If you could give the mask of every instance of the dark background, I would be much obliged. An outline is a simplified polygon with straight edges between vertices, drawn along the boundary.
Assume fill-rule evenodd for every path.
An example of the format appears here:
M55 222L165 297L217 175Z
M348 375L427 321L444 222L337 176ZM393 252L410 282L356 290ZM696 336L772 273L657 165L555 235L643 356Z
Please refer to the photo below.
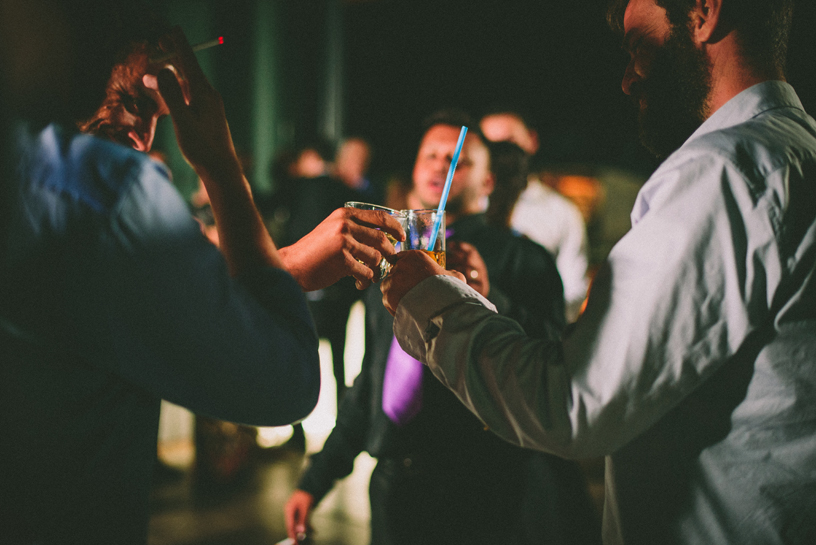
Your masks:
M257 158L253 172L257 187L266 192L272 188L266 169L272 153L320 135L338 137L354 134L368 138L374 144L376 178L382 180L394 172L408 172L414 159L422 119L439 107L460 107L476 115L496 104L513 104L527 111L541 134L543 161L589 171L598 166L624 168L644 178L658 165L637 142L636 111L619 87L628 57L605 22L606 0L559 1L531 0L233 0L229 2L173 0L160 4L169 20L182 25L193 43L224 34L226 45L198 54L208 74L223 95L236 146ZM816 20L814 1L800 0L795 16L789 56L789 78L809 112L816 113L816 62L813 57ZM340 109L340 125L335 134L326 134L326 104ZM259 42L267 41L271 61L258 63ZM256 83L266 71L273 75L274 91ZM273 124L268 140L257 139L259 124ZM339 91L330 98L329 71L339 78ZM274 105L274 115L258 115L266 100ZM272 9L269 24L263 24L263 12Z
M543 140L542 157L556 163L611 164L648 173L657 165L637 142L636 111L619 87L628 57L620 47L620 38L609 30L605 20L606 0L561 1L414 0L348 4L345 17L347 130L372 136L388 163L412 162L421 119L437 106L459 106L476 114L496 103L517 103L529 112L537 124ZM816 62L813 57L816 21L813 0L801 0L797 9L790 53L789 76L812 114L816 109L816 97L812 76L816 74Z
M611 162L648 168L650 160L635 142L636 129L632 110L619 85L626 62L618 40L605 24L605 2L487 1L462 1L436 2L420 0L413 2L384 2L350 7L346 13L347 75L347 124L349 131L372 135L395 161L413 158L421 120L435 108L445 106L461 107L477 115L499 103L515 105L528 113L541 131L543 157L560 162Z

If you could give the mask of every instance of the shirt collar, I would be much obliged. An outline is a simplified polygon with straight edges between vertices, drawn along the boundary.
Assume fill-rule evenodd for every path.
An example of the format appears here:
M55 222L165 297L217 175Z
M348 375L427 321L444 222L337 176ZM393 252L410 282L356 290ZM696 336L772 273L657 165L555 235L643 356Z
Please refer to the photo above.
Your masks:
M790 107L804 110L801 102L792 87L784 81L770 80L749 87L733 97L709 117L686 141L681 147L677 150L657 169L656 173L660 172L663 165L669 162L675 154L682 153L685 147L691 142L704 135L735 126L750 120L772 109ZM630 217L633 226L639 222L649 210L652 196L659 188L658 178L653 175L643 186L639 192Z
M742 91L727 102L709 117L691 136L687 141L688 142L700 136L737 125L755 117L769 110L781 107L792 107L803 109L801 102L792 87L786 82L775 80L770 80L752 86Z

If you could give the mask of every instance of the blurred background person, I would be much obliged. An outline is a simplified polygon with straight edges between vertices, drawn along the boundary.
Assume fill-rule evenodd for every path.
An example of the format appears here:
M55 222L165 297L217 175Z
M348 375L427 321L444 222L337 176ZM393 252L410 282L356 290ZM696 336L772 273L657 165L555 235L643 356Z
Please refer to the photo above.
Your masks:
M331 161L334 155L334 146L325 138L315 138L299 146L292 152L281 152L271 166L278 186L269 201L269 206L263 213L275 215L285 218L276 240L282 247L292 244L307 234L336 209L355 196L353 192L331 175Z
M276 165L280 177L285 172L282 184L270 200L270 205L266 213L274 217L287 218L279 227L278 240L282 246L288 246L306 235L338 208L342 208L346 202L360 200L363 195L332 174L332 160L335 154L333 145L324 138L316 138L302 145L293 155L288 165ZM306 293L310 311L314 319L319 337L330 341L333 373L336 386L336 399L338 408L346 389L345 366L346 327L351 306L361 298L353 278L347 276L330 286ZM368 150L353 144L347 149L343 164L343 171L350 176L354 172L358 177L362 175L360 168L367 160L367 153L356 153ZM305 452L306 440L302 425L298 424L293 427L293 435L286 447Z
M294 197L295 188L292 182L295 175L294 163L298 156L298 151L292 147L287 146L276 151L270 162L269 169L269 176L275 189L270 193L262 193L257 196L258 206L268 230L275 241L279 243L286 238L286 229L291 216L291 208Z
M334 176L359 195L357 201L375 204L382 204L383 196L377 185L369 179L368 174L372 159L372 150L371 145L365 138L353 136L343 139L337 149L333 166Z
M511 218L512 227L549 250L555 258L563 284L566 303L567 318L570 323L577 318L586 296L588 283L587 274L588 262L586 225L578 208L572 202L544 183L532 172L528 177L528 183L515 205ZM533 157L539 152L539 141L537 133L521 113L510 109L496 109L484 115L479 126L490 141L512 141Z
M529 165L529 155L519 146L509 140L489 142L491 162L490 167L495 180L495 186L493 191L490 195L488 207L485 213L485 218L488 224L500 229L510 230L512 214L519 197L528 185Z

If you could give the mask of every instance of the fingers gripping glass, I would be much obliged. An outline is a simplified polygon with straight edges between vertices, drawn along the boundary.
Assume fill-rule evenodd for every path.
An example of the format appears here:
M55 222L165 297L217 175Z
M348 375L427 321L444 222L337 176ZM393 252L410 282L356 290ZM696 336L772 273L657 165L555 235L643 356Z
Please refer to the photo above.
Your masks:
M345 207L366 210L383 211L395 218L402 226L405 230L405 217L402 211L374 204L350 201L345 203ZM390 269L391 265L383 257L374 271L374 282L377 282L386 277ZM399 242L390 235L386 233L387 238L398 251Z
M405 250L422 250L429 254L440 266L445 267L446 262L445 253L445 230L444 211L440 212L434 209L422 210L398 210L373 204L357 202L346 202L346 207L368 210L378 210L386 212L397 220L404 229L407 239L401 243L386 233L387 238L394 246L397 252ZM390 271L392 265L382 258L375 271L375 282L385 278ZM432 239L434 245L432 249L428 249Z

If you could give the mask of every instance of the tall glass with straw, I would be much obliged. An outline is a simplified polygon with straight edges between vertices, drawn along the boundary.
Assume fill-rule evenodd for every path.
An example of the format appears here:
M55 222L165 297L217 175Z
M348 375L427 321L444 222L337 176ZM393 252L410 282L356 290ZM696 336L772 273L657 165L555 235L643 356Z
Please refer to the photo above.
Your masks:
M442 267L446 267L446 256L445 249L446 243L444 231L445 227L444 216L446 212L436 209L414 209L402 211L404 215L403 227L406 234L406 240L397 246L397 251L408 250L420 250L428 254Z
M399 221L405 231L406 239L403 243L389 237L396 251L411 250L421 250L428 254L442 267L446 267L445 238L445 207L452 181L467 131L467 127L463 126L453 155L439 204L438 209L395 210L385 207L368 203L354 202L347 202L344 206L369 210L379 210L384 211ZM375 271L375 282L385 277L389 274L391 266L384 258Z
M456 147L451 162L441 197L439 205L434 215L433 220L434 224L430 231L430 235L426 246L421 248L432 256L441 266L445 267L445 257L444 246L445 238L444 234L445 226L445 208L452 181L468 128L466 126L462 126Z

